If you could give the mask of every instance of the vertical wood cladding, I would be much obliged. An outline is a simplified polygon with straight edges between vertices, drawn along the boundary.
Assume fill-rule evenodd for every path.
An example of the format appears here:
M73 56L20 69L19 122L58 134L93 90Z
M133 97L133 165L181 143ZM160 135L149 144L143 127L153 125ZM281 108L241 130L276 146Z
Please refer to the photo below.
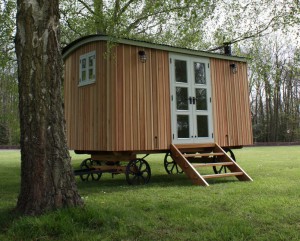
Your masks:
M166 51L123 44L107 47L106 41L98 41L83 45L72 52L65 60L65 112L67 128L67 136L69 147L76 150L95 151L132 151L165 150L169 149L171 142L170 81L169 72L169 53ZM222 146L240 146L252 144L252 131L249 101L246 63L236 62L238 69L236 74L231 73L230 68L231 61L211 58L210 62L211 69L214 135L215 142ZM96 83L78 87L79 75L79 62L80 56L92 51L96 51ZM144 50L147 56L146 64L141 62L138 54L139 50Z
M171 142L170 99L168 52L152 49L144 49L147 55L147 60L145 64L139 60L138 52L142 48L121 44L111 48L108 55L106 43L100 41L93 43L87 44L74 51L65 61L65 99L68 143L70 148L78 150L113 151L118 151L168 149ZM96 50L96 83L78 87L79 71L79 61L80 55Z
M65 113L67 128L67 136L69 147L73 149L82 150L105 150L107 147L107 139L106 132L108 127L106 115L107 109L107 97L108 95L106 90L107 86L107 65L104 54L106 51L106 44L103 42L95 42L82 47L73 52L65 61L65 85L64 89L65 105ZM96 52L96 83L78 87L79 79L79 56L95 50Z
M212 85L213 107L215 142L222 146L240 146L253 144L251 117L249 99L249 94L247 76L247 68L246 63L236 62L238 68L237 73L233 74L230 68L231 61L215 59L211 59L211 75Z

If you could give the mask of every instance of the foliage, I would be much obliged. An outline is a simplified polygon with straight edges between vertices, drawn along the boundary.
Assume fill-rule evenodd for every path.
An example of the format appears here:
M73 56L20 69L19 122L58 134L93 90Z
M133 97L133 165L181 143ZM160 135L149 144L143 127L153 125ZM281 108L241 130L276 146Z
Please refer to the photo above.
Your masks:
M0 4L0 33L1 31L0 40L0 99L0 124L5 131L8 135L7 140L5 144L13 145L17 145L19 142L19 137L20 133L19 129L18 106L18 96L17 81L16 66L14 48L13 40L14 38L15 22L13 17L15 13L16 5L15 1L10 0L6 1L2 1Z
M146 1L128 0L106 1L100 0L86 1L78 0L69 4L69 0L61 1L63 43L66 43L79 37L91 34L105 34L113 37L134 38L150 40L154 42L174 44L187 47L191 47L188 43L202 42L203 36L202 29L206 19L210 16L214 9L216 1L202 0L184 1L180 0L176 1L171 0L169 1L162 0ZM194 41L189 41L191 37Z
M9 136L8 127L3 124L0 123L0 145L8 145L9 143Z
M207 32L215 46L219 46L225 42L234 43L234 54L244 56L248 58L249 74L249 80L251 107L253 119L253 128L254 140L259 142L294 141L300 141L300 131L299 124L300 120L299 105L299 78L300 80L299 51L300 41L298 28L300 21L300 12L299 1L287 0L289 1L272 1L268 0L256 1L249 1L227 1L226 4L220 4L215 10L212 22L217 23L214 30ZM215 18L219 18L218 23ZM220 50L218 47L214 50Z
M232 53L249 57L249 70L251 107L253 112L256 112L257 106L255 99L264 91L266 79L269 70L273 71L283 69L279 88L281 93L280 106L285 106L276 114L283 124L279 124L278 134L267 134L273 125L265 115L253 121L256 140L260 141L273 140L283 141L288 140L299 140L300 128L293 124L284 125L289 122L295 123L300 122L294 106L299 102L295 95L298 76L299 50L300 39L299 35L300 13L299 0L243 0L237 1L229 0L225 1L221 0L175 0L146 0L142 1L134 0L118 0L114 1L96 0L60 0L62 48L79 37L91 34L107 34L113 37L118 37L140 39L158 43L197 49L207 50L216 49L222 53L222 47L224 42L234 43ZM0 123L8 128L9 138L9 144L19 144L18 101L14 44L16 1L10 0L0 2L0 100ZM286 89L287 75L291 75L294 88L293 94L283 93ZM266 110L266 97L262 93L261 106L261 111L276 110L275 106ZM270 97L273 97L273 90L274 77L273 72L268 81L270 88ZM279 50L279 61L275 62L272 52ZM287 43L298 47L286 49ZM287 129L291 129L294 135L286 134ZM295 96L296 100L289 100ZM290 109L292 104L295 109Z
M80 194L84 197L86 205L83 209L68 209L46 214L40 217L16 217L9 212L14 206L19 186L19 161L20 156L18 151L0 151L0 158L0 212L1 216L0 225L0 240L75 240L139 240L256 240L299 240L299 200L298 195L300 191L299 182L299 146L289 147L257 147L234 150L237 159L240 164L254 180L253 182L240 182L235 179L222 179L211 181L212 185L208 188L195 186L183 175L168 176L163 169L163 155L151 155L147 158L152 170L152 177L149 184L145 186L130 186L126 184L124 175L118 175L113 178L108 174L103 174L99 182L82 182L77 178ZM73 165L77 168L85 156L73 155Z
M245 50L252 59L249 65L250 69L249 73L251 106L253 117L253 128L255 141L269 141L273 142L278 141L294 141L300 139L299 127L300 115L299 109L300 97L299 93L300 83L300 75L299 48L284 44L288 38L283 39L271 37L264 38L264 42L260 40L252 41ZM291 38L289 41L292 42Z
M208 23L208 26L213 26L213 28L206 28L206 34L215 46L222 46L224 42L229 43L238 43L239 45L243 45L245 40L256 38L259 37L261 41L265 41L263 37L278 31L285 35L291 36L292 34L295 39L299 38L299 31L293 31L293 28L298 26L300 21L300 12L299 1L291 0L279 0L275 1L271 0L244 0L242 1L224 1L218 5L213 13L211 22Z

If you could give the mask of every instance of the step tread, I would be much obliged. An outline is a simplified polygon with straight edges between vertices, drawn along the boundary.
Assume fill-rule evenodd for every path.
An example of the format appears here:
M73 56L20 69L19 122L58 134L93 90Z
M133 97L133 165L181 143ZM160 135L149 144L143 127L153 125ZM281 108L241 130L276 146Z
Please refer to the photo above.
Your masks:
M219 153L203 153L187 154L182 154L186 157L200 157L215 156L220 156L225 155L225 154L221 152Z
M193 163L192 165L197 168L198 167L214 166L227 166L234 165L234 163L232 162L219 162L215 163Z
M203 175L201 176L206 179L213 178L229 177L234 176L241 176L245 174L242 172L232 172L230 173L215 174Z
M204 148L208 147L207 148L215 147L215 143L206 143L204 144L175 144L176 148L180 150L181 149L191 149Z

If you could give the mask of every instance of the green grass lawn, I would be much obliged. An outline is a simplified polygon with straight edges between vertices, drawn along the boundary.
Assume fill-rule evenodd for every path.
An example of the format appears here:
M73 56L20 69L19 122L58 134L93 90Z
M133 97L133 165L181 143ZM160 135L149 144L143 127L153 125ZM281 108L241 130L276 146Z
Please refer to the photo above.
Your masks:
M18 151L0 151L0 240L120 240L256 240L300 240L300 147L295 145L290 147L259 147L234 150L238 162L247 173L253 178L254 182L240 182L233 178L227 179L209 180L210 187L201 187L192 185L185 175L166 175L163 165L163 155L151 155L146 158L150 164L152 172L152 177L148 185L140 186L128 186L124 175L118 175L112 178L110 174L103 174L99 182L82 183L77 177L78 188L85 202L85 208L74 208L56 211L39 217L20 217L13 215L11 211L16 204L20 182L20 156ZM72 154L74 168L78 167L80 162L88 156Z

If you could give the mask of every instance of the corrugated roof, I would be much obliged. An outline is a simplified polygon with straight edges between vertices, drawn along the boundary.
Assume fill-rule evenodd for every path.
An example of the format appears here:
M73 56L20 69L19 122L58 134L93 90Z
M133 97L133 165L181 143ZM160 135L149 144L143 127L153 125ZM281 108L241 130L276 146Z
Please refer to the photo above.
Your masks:
M145 41L129 39L125 39L113 38L106 35L102 35L96 34L98 35L90 35L77 39L65 47L62 52L63 54L63 58L65 58L76 49L83 45L91 42L104 41L116 43L125 44L136 46L144 48L149 48L163 50L170 52L197 56L213 58L230 60L237 61L246 62L246 59L241 57L235 56L231 56L204 51L197 50L172 46L163 44L158 44Z

